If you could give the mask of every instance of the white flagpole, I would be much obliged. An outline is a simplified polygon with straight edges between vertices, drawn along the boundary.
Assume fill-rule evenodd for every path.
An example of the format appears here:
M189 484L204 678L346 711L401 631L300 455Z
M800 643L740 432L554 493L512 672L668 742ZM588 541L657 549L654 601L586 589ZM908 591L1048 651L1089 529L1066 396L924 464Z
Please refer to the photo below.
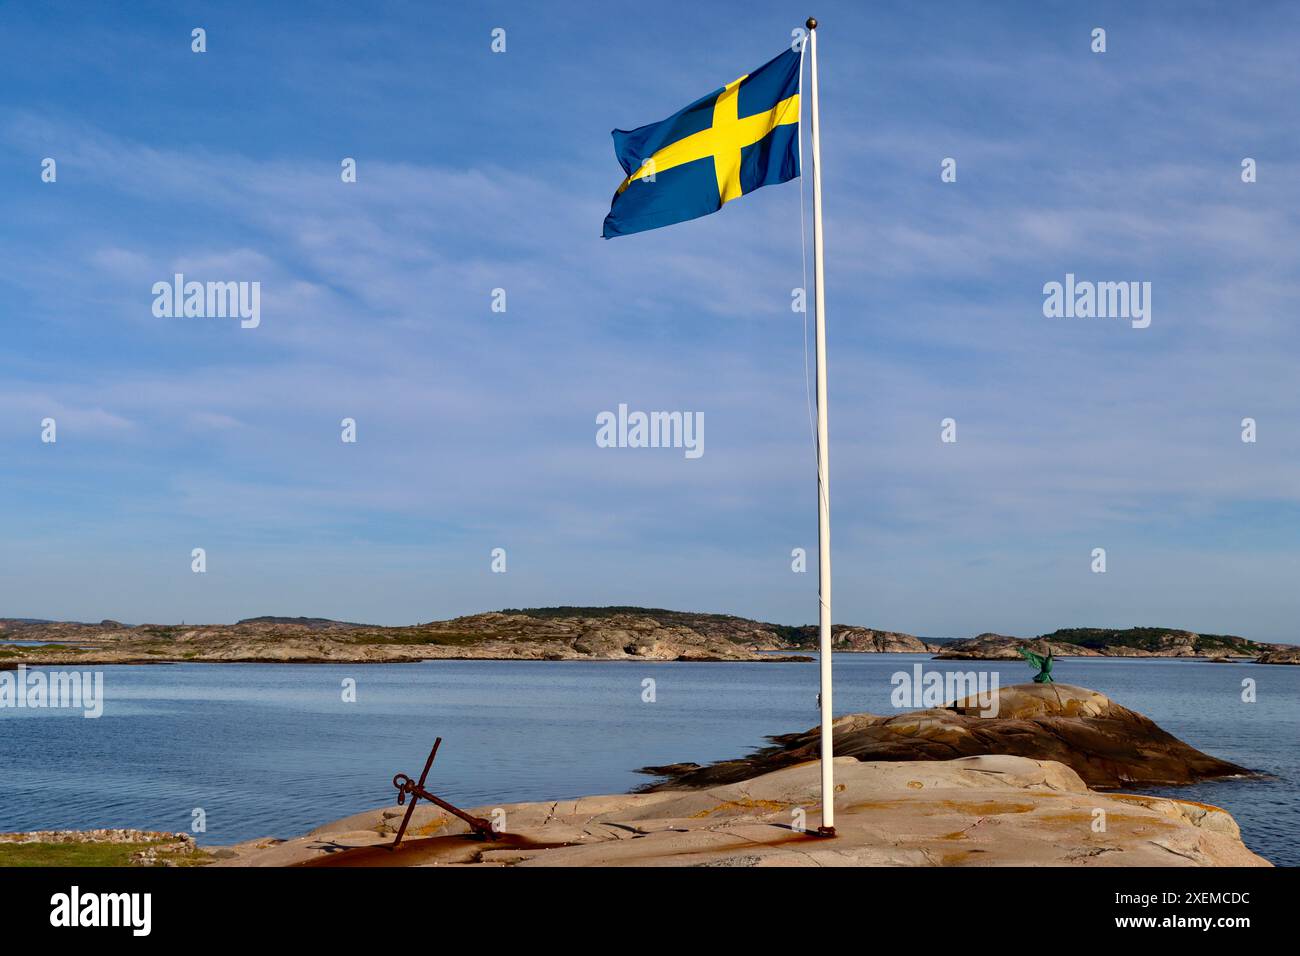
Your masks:
M816 18L806 20L810 56L811 120L813 171L813 225L816 376L818 494L820 676L821 772L822 820L817 832L825 836L834 836L834 791L832 721L831 567L828 468L827 381L824 304L823 247L820 159L820 133L816 44Z

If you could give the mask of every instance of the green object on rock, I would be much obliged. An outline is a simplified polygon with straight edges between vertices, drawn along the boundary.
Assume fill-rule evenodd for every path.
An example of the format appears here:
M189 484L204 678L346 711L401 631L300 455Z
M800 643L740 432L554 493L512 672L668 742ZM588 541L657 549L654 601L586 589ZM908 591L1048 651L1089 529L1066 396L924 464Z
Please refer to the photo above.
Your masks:
M1039 673L1034 676L1033 681L1037 683L1054 683L1051 673L1053 662L1053 656L1050 649L1046 658L1024 647L1018 647L1017 652L1033 666L1039 668Z

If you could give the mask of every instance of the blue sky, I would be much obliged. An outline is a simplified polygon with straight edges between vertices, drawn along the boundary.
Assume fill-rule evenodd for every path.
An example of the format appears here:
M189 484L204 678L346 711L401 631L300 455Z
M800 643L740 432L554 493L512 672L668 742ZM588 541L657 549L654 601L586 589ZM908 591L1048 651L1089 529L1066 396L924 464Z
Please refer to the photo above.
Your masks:
M809 12L821 21L836 620L931 635L1034 634L1060 626L1156 624L1296 641L1300 470L1296 324L1300 10L1283 4L817 3L815 7L692 3L614 14L608 4L0 4L0 521L0 616L222 622L259 614L317 615L398 625L507 606L624 603L729 612L795 624L816 619L816 572L791 573L790 549L817 545L801 317L790 310L790 289L801 284L798 182L767 188L699 221L605 243L597 237L619 174L608 131L656 121L777 54ZM262 282L262 323L153 317L151 285L179 271L191 278ZM596 447L594 416L619 406L704 412L707 453ZM1043 317L1043 284L1070 273L1092 280L1152 282L1152 324ZM190 29L207 29L208 53L190 52ZM341 158L357 158L358 182L340 182ZM1258 183L1241 183L1241 158L1258 160ZM340 442L341 418L357 419L358 443ZM942 158L957 158L958 182L940 183ZM58 420L58 444L39 441L45 416ZM208 573L190 573L193 547L207 549ZM944 417L958 421L956 444L938 441ZM1259 421L1256 444L1239 440L1245 416ZM508 573L490 572L494 547L507 549ZM1094 547L1107 549L1107 574L1089 570ZM40 182L45 156L58 160L58 182ZM507 312L491 312L491 289L507 289ZM1107 53L1088 49L1096 26L1107 29ZM506 53L489 50L494 27L506 29Z

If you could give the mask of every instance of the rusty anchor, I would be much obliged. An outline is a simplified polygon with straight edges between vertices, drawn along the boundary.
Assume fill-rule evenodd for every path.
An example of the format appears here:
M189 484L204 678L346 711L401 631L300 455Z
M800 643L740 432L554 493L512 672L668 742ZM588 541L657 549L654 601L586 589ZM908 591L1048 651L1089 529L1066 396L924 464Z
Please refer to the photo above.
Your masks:
M397 804L404 805L408 794L411 799L395 839L390 849L395 851L400 844L411 819L418 799L423 798L466 822L475 836L482 838L490 838L494 833L493 827L490 821L468 814L425 789L424 785L441 743L441 737L437 737L418 781L414 781L407 775L398 772L393 778L393 784L398 790Z

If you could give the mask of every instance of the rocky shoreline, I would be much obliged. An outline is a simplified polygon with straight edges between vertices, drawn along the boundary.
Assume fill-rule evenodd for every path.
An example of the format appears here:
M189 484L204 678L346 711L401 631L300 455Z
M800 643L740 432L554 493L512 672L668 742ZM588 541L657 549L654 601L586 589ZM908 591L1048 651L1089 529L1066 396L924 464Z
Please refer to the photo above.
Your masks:
M404 867L409 866L713 867L822 866L1023 866L1255 867L1272 865L1243 845L1236 822L1225 810L1205 804L1140 795L1096 793L1063 764L1012 756L982 756L939 761L862 762L850 756L836 759L836 837L817 836L819 769L815 762L790 766L738 783L697 790L613 795L470 808L473 814L502 821L502 831L487 839L472 838L463 822L426 803L416 806L408 838L396 852L390 848L405 808L391 805L360 813L292 839L260 839L220 850L214 866Z
M0 834L0 866L67 865L98 866L195 866L210 863L215 858L197 846L193 835L183 832L148 831L126 828L31 831Z
M890 716L856 714L837 717L832 726L835 754L867 761L945 760L957 757L1005 754L1057 762L1071 768L1089 787L1103 791L1134 786L1187 785L1201 780L1252 775L1253 771L1199 751L1163 730L1146 716L1118 704L1098 692L1070 685L1028 683L1002 688L983 700L958 701L946 707L909 711ZM770 737L772 745L743 757L702 766L691 763L641 768L642 773L667 778L643 788L645 792L699 788L739 782L777 769L817 759L820 745L820 727L801 732Z
M632 607L508 609L404 627L385 627L313 618L254 617L231 625L126 625L108 619L97 624L0 619L0 670L20 665L173 663L180 662L394 663L438 659L501 660L634 660L698 662L807 662L818 645L817 627L780 625L731 616ZM1104 629L1066 629L1031 639L986 633L967 640L929 641L909 634L838 624L831 631L836 652L930 654L941 660L1017 660L1019 646L1058 656L1170 657L1283 664L1300 664L1300 646L1258 643L1244 638L1156 628Z
M1089 628L1069 628L1031 639L988 633L946 644L936 655L936 659L1015 660L1021 658L1018 649L1025 648L1045 657L1049 653L1056 657L1148 657L1204 659L1223 662L1300 663L1300 647L1251 641L1237 636L1201 634L1189 631L1153 628L1105 629Z
M0 646L0 669L26 664L128 664L180 662L391 663L439 659L484 660L639 660L697 662L751 661L780 663L812 660L805 655L764 653L780 649L780 637L757 623L736 619L711 620L697 625L625 611L597 616L537 616L522 612L494 612L406 627L381 627L318 619L255 618L228 625L125 625L110 620L95 624L0 621L0 641L42 642L42 646Z

